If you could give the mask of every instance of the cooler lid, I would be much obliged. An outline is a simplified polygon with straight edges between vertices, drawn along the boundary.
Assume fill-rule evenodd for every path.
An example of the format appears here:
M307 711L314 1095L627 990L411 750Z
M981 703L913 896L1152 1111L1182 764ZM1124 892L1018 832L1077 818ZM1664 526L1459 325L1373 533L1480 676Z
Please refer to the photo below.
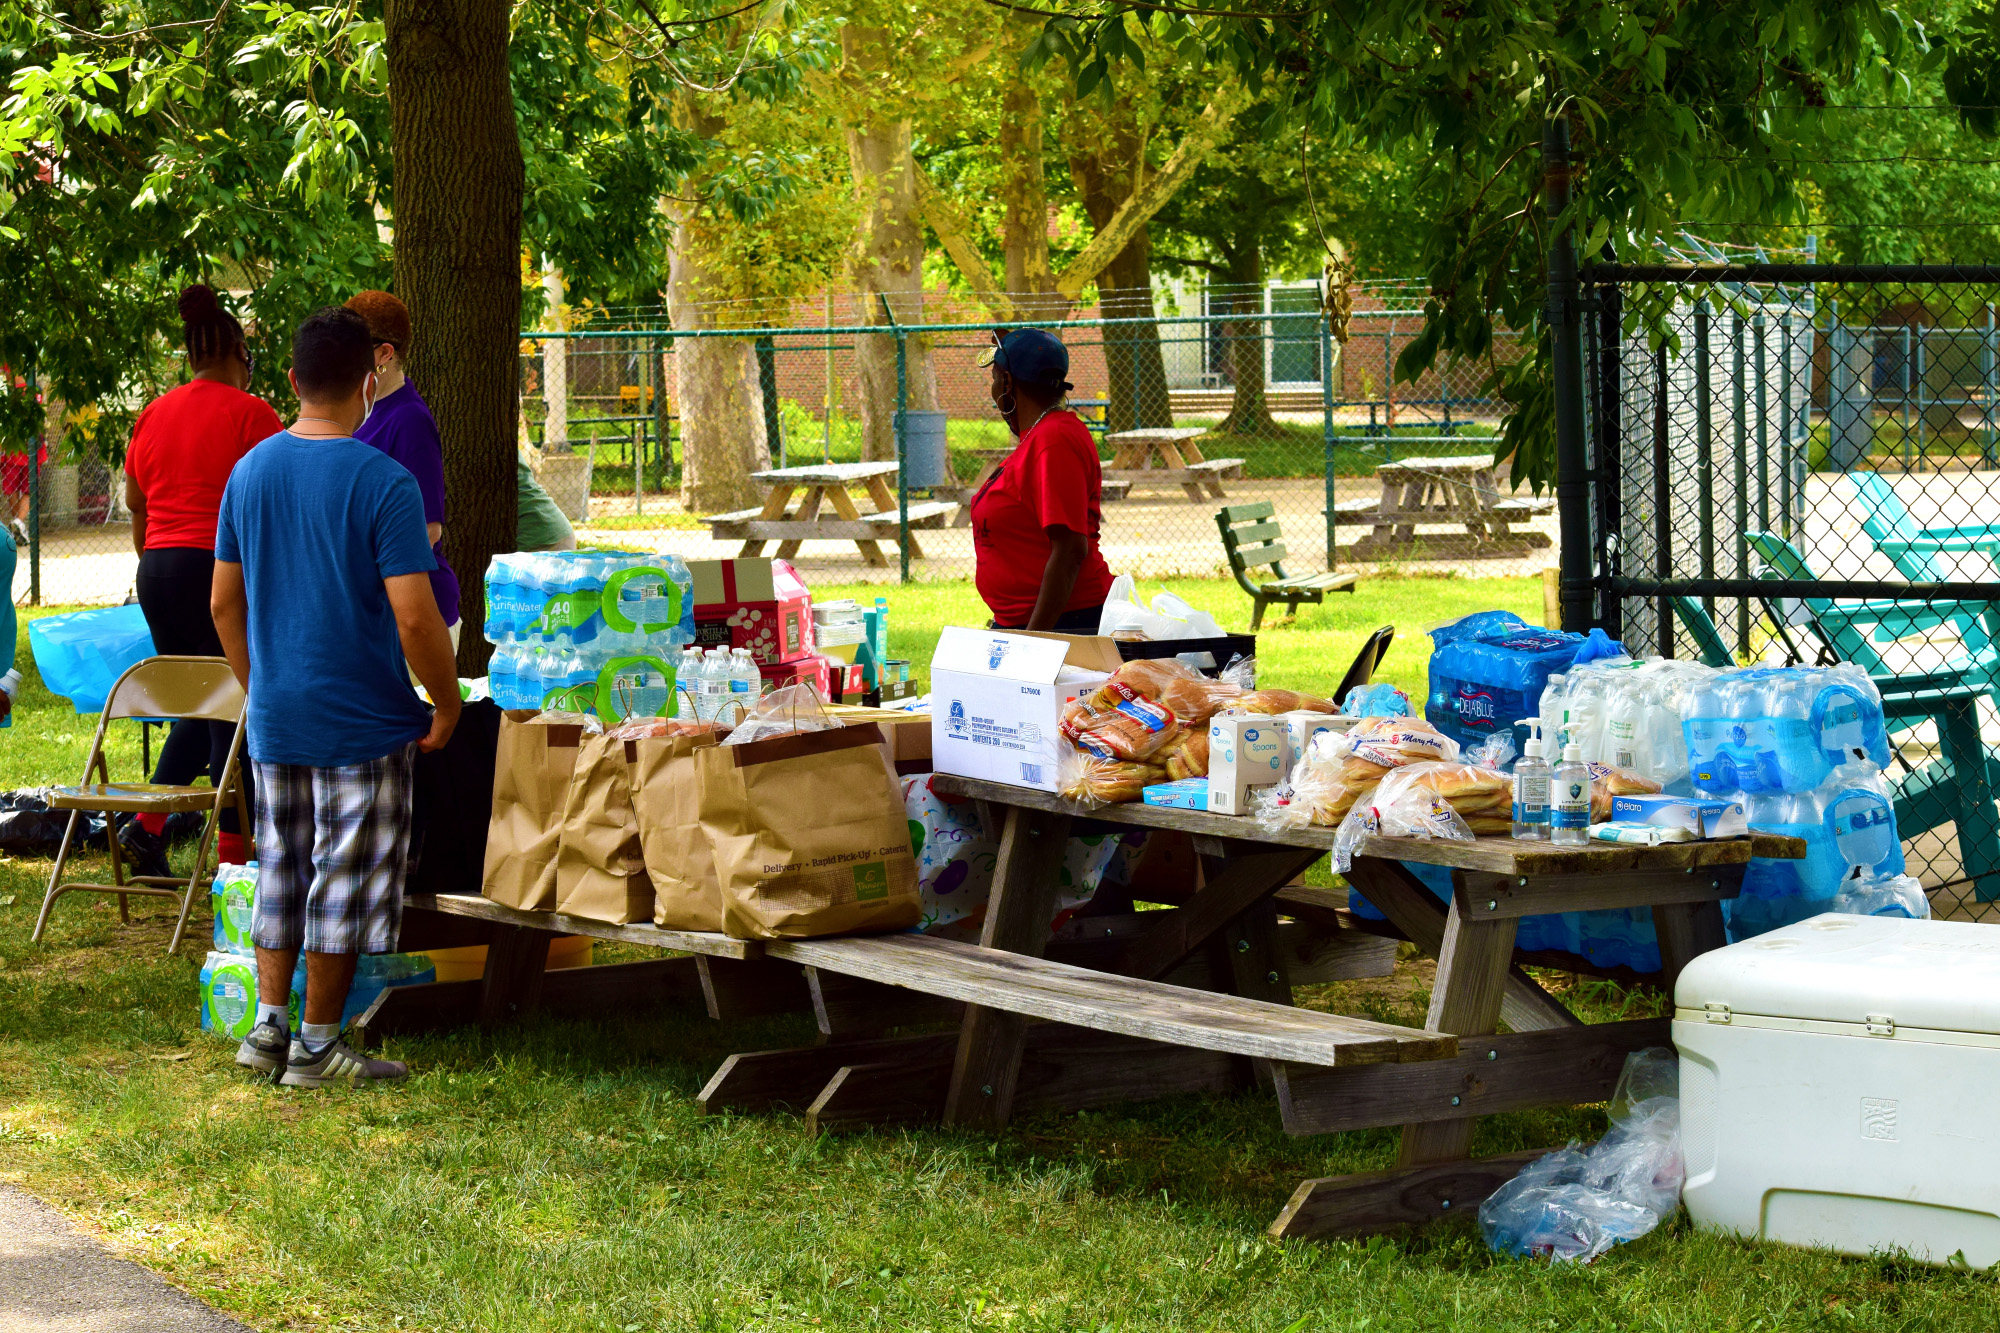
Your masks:
M1677 1008L1695 1011L1725 1007L1731 1014L1864 1025L1886 1016L1897 1028L2000 1035L2000 928L1977 923L1826 914L1696 957L1682 972L1674 992Z

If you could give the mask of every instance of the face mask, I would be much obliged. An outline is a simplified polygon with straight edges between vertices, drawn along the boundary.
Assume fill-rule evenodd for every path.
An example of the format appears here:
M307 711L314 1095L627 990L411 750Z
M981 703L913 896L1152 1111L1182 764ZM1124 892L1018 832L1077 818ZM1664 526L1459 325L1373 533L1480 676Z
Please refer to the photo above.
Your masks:
M356 426L357 431L371 417L377 401L376 397L378 381L376 372L370 371L364 392L364 415L361 422Z

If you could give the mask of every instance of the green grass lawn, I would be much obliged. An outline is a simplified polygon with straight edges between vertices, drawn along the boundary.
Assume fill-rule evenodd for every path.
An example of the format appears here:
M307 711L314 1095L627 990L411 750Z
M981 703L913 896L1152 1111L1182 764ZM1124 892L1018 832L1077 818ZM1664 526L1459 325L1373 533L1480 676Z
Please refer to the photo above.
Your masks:
M43 946L28 943L47 863L0 859L0 1177L38 1193L184 1288L260 1329L466 1330L470 1333L839 1330L1117 1331L1711 1333L1716 1330L1991 1330L2000 1311L1992 1276L1922 1269L1890 1259L1852 1260L1695 1234L1683 1219L1583 1270L1493 1258L1466 1217L1413 1235L1359 1242L1269 1243L1261 1232L1302 1177L1390 1166L1394 1131L1287 1139L1269 1097L1180 1098L1094 1112L1027 1116L998 1138L916 1127L813 1137L794 1113L699 1117L692 1097L727 1053L809 1042L806 1017L721 1025L680 1007L397 1042L390 1051L416 1070L407 1086L354 1093L285 1094L236 1071L229 1047L196 1031L195 956L163 957L170 919L164 906L138 906L125 926L109 902L65 901ZM1529 581L1381 580L1260 639L1266 680L1325 689L1367 629L1393 621L1402 632L1384 675L1420 688L1423 624L1496 603L1528 613L1539 592ZM18 723L0 736L8 786L75 777L88 725L39 688L23 642ZM1403 1022L1421 1022L1432 969L1411 959L1390 979L1302 990L1302 1003ZM967 590L925 585L890 590L894 646L921 663L942 624L970 619ZM1601 1133L1598 1109L1498 1115L1482 1123L1474 1150L1497 1152ZM1594 983L1566 996L1593 1018L1659 1013L1659 997ZM1173 584L1194 602L1240 623L1225 584ZM600 946L600 961L646 956L637 949Z

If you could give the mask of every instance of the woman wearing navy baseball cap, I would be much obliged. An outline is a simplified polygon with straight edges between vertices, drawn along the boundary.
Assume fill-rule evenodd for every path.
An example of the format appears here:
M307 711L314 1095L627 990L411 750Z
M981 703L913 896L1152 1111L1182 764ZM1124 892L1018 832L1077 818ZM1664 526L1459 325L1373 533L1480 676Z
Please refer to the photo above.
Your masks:
M992 613L993 627L1094 633L1113 578L1099 550L1101 467L1093 438L1081 420L1061 406L1069 389L1067 348L1053 335L1041 329L1016 329L994 336L994 345L980 360L991 368L991 397L1019 443L971 503L978 591Z

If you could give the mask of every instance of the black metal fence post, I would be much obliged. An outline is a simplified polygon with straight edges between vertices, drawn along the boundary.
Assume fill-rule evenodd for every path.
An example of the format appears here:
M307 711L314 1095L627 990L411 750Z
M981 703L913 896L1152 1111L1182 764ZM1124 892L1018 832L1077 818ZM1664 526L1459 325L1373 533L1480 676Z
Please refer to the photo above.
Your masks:
M1577 255L1572 232L1566 226L1554 234L1548 258L1548 293L1545 317L1552 330L1554 412L1558 510L1561 628L1574 631L1587 628L1592 619L1591 531ZM1567 122L1558 114L1545 121L1542 148L1545 210L1552 223L1568 209L1571 195L1570 137Z

